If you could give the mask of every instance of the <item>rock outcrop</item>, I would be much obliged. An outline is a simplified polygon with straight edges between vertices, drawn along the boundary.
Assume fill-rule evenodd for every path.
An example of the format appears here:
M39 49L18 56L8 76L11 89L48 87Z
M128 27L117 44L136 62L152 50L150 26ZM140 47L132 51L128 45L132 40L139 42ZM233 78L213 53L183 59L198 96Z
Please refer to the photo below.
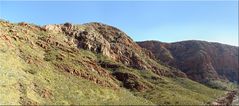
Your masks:
M69 23L67 23L59 25L47 25L43 27L47 30L52 31L58 33L63 33L67 35L67 42L71 42L75 44L80 49L90 50L91 51L108 57L115 61L120 62L125 65L129 67L132 67L139 70L150 70L159 75L170 76L175 76L173 72L181 73L180 77L184 77L187 76L183 73L177 70L171 69L166 66L162 65L160 68L157 64L158 64L154 59L154 58L153 54L145 49L143 49L129 37L123 32L115 27L100 23L92 22L94 23L89 23L81 25L73 25Z
M113 74L116 78L117 79L120 81L122 81L124 87L130 89L134 90L135 89L139 91L143 91L150 88L149 87L149 86L146 85L139 80L140 78L137 76L133 74L120 72L114 72Z
M222 97L211 103L212 106L219 106L223 105L224 106L228 106L232 105L233 100L237 93L236 91L229 91L226 95Z

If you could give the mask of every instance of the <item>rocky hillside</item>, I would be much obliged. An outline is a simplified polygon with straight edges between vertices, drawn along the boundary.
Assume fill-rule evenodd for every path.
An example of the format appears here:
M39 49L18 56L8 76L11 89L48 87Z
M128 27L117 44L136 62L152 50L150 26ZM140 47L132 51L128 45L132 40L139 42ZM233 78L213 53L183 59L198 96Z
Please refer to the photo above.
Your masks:
M181 70L182 70L182 72L186 73L189 78L199 82L208 83L212 80L219 80L217 79L227 80L233 82L237 82L239 79L238 75L239 71L238 60L238 47L223 44L207 42L205 41L195 41L191 40L193 41L185 41L173 43L164 43L157 41L153 41L137 42L140 46L149 50L156 56L156 58L169 65L177 68Z
M68 23L56 25L37 26L37 25L25 23L12 23L2 20L0 22L0 87L0 104L9 105L15 105L19 104L26 105L42 105L47 104L58 105L99 104L103 105L110 104L119 104L123 105L130 104L146 104L208 104L224 94L225 90L213 89L188 79L186 74L178 69L162 63L154 58L156 57L149 51L142 48L137 44L123 32L116 28L111 26L99 23L90 23L78 25Z

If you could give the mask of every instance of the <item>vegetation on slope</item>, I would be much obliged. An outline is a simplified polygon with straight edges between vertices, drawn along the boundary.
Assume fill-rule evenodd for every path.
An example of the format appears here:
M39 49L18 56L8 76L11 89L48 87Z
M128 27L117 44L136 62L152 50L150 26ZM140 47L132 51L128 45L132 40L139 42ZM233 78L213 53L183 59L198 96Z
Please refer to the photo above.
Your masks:
M206 104L214 100L218 97L225 93L224 91L210 88L185 78L180 78L174 75L166 77L158 74L146 68L141 70L129 65L126 65L120 61L114 60L103 53L99 53L79 48L75 42L71 42L65 32L57 32L49 31L35 25L24 23L14 24L4 21L0 21L0 79L0 104L14 105L19 104L25 105L30 104L70 104L120 104L124 105L129 104L188 104ZM161 69L168 71L169 68L150 59L138 59L147 62L152 63ZM85 28L83 26L78 25L79 31Z

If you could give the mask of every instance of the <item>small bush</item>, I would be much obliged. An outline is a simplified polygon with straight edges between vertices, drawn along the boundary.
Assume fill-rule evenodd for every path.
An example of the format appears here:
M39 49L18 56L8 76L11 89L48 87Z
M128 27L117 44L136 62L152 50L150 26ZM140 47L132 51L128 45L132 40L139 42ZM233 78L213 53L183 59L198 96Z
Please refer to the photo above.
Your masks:
M44 60L49 61L51 61L56 60L57 56L58 53L54 50L50 50L48 51L47 51L45 55L43 56L45 56L44 59Z
M27 70L26 71L31 74L36 74L37 72L38 71L31 69L29 69Z
M224 84L219 81L216 81L210 80L205 83L210 87L215 89L226 90L227 88Z

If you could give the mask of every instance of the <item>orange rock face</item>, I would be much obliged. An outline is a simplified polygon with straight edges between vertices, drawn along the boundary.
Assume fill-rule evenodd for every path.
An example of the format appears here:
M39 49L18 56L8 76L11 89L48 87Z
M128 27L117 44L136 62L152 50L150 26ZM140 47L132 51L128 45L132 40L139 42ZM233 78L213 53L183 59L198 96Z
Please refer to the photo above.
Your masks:
M140 46L149 50L159 59L163 61L163 62L179 69L186 73L189 78L195 80L199 82L203 82L210 79L221 79L228 80L232 82L235 82L239 80L238 75L239 71L238 62L238 47L226 45L225 44L213 43L202 41L187 41L172 43L164 43L156 41L147 41L145 42L137 42Z
M140 70L149 70L156 73L156 74L163 75L167 75L171 76L173 74L170 69L166 70L167 69L163 70L161 68L156 65L158 64L154 59L154 58L153 54L145 49L142 48L123 32L115 27L100 23L90 23L84 24L82 25L83 29L77 29L76 26L69 24L71 23L65 23L67 24L60 25L60 27L61 31L65 33L77 46L80 50L81 49L89 50L96 53L104 54L103 55L108 57L115 61L122 63L127 66L130 67ZM54 29L50 27L49 27L45 27L47 28Z

